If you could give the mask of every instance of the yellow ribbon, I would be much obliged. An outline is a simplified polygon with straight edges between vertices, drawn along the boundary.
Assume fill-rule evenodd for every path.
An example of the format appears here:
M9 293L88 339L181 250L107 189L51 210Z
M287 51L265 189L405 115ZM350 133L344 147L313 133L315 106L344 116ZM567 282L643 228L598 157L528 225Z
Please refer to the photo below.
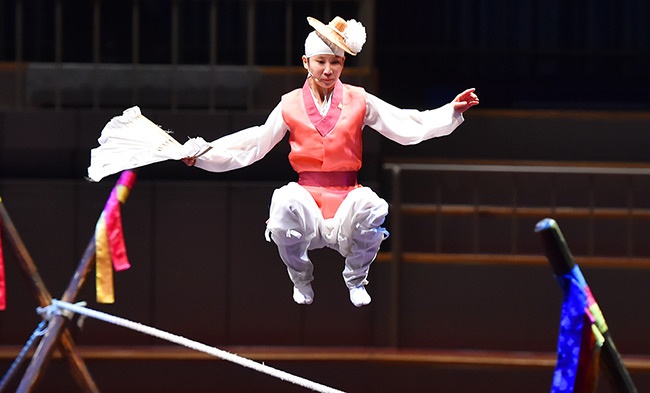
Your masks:
M105 220L104 213L102 213L97 223L95 233L96 257L96 298L98 303L114 303L113 270L108 237Z

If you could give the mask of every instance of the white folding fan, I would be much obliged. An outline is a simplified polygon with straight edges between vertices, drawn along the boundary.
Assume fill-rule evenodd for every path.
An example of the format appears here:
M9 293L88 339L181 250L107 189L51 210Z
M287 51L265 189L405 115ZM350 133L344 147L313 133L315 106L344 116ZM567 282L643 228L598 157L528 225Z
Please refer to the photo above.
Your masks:
M178 160L188 157L200 157L212 148L202 137L191 138L182 145L167 132L142 115L139 107L135 106L124 111L122 115L115 117L108 122L102 131L98 141L100 146L91 150L91 162L87 172L90 179L97 182L107 176L128 169L132 169L167 160Z

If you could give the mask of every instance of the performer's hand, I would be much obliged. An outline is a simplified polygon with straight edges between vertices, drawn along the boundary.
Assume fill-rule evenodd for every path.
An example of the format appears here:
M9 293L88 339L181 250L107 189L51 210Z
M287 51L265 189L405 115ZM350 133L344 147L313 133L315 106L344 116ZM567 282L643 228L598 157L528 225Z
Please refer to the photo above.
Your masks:
M466 90L458 95L452 102L455 110L460 113L463 113L472 107L479 104L478 96L474 93L476 88L472 88Z
M181 159L181 161L185 163L188 166L194 166L196 162L196 157L186 157Z

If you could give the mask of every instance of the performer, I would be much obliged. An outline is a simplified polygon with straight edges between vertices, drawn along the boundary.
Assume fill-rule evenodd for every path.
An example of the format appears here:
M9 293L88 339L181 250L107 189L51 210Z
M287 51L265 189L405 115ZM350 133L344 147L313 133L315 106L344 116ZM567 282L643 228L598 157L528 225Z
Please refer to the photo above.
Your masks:
M403 145L411 145L436 137L447 135L463 122L463 112L480 102L473 89L465 90L450 103L434 110L423 111L399 109L366 92L363 88L344 84L339 80L346 59L345 54L356 55L366 41L366 31L361 23L336 17L326 25L308 16L308 23L315 29L305 39L302 63L308 75L303 87L285 94L263 125L248 128L211 142L212 149L199 157L187 157L183 159L186 164L210 171L221 172L247 166L263 158L289 131L291 151L288 158L299 179L273 191L266 231L266 239L275 243L293 284L293 300L299 304L311 304L314 298L312 286L313 265L308 256L308 250L328 247L338 251L345 259L343 277L352 303L358 307L369 304L372 299L365 289L370 266L388 232L381 226L388 212L388 204L373 191L357 183L357 174L362 164L362 131L366 125L388 138Z

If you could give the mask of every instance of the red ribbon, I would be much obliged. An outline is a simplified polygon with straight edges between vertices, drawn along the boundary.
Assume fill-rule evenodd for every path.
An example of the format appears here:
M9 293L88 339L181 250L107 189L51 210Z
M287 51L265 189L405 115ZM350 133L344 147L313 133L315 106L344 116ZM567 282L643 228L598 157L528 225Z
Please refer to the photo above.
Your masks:
M113 189L104 209L105 214L106 226L110 250L113 266L116 271L122 271L131 268L126 254L126 248L123 233L120 204L125 200L128 193L135 181L135 173L130 171L124 171L120 177L116 185ZM127 188L120 193L120 185Z

